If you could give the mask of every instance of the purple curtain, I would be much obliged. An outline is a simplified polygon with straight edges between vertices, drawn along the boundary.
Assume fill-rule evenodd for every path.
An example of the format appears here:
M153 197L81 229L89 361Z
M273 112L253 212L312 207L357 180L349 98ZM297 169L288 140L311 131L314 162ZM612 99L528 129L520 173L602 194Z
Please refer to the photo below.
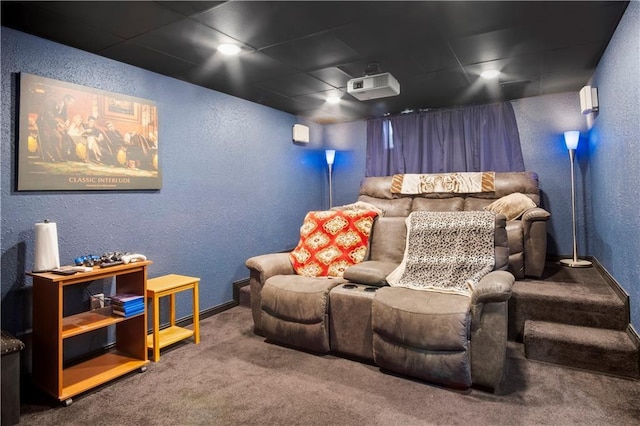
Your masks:
M510 102L429 111L386 118L378 118L367 120L367 151L366 176L385 176L401 173L438 173L472 171L524 171L524 165L515 115Z

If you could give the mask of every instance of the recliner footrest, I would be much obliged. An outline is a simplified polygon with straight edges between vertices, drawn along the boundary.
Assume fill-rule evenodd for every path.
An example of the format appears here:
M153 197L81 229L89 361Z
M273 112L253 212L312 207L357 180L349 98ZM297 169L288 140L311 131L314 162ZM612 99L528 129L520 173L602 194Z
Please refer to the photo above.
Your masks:
M330 350L329 323L328 316L329 294L330 290L339 284L346 283L345 279L340 278L308 277L296 275L278 275L268 279L262 289L261 308L261 319L262 331L266 338L270 340L324 354Z
M451 387L466 388L471 387L470 338L471 317L470 312L470 298L459 295L417 290L395 287L385 287L377 291L372 304L373 356L376 364L391 371Z

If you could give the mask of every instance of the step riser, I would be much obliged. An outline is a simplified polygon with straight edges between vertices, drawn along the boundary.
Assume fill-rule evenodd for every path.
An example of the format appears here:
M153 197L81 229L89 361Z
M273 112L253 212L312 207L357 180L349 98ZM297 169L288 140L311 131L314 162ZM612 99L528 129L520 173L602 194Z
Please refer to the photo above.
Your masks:
M532 321L527 321L524 330L524 336L525 356L530 359L557 364L569 367L636 379L640 378L640 361L637 343L626 331L618 331L560 324L548 322Z
M519 298L515 293L509 301L509 340L523 341L524 325L527 320L534 320L589 327L623 331L628 327L627 311L623 306L603 306L583 304L569 304L563 301L551 300L537 300L530 298Z
M638 352L607 350L585 345L578 345L574 343L562 342L557 342L525 336L525 355L529 359L552 363L580 369L598 372L636 379L640 378L640 374L638 370Z

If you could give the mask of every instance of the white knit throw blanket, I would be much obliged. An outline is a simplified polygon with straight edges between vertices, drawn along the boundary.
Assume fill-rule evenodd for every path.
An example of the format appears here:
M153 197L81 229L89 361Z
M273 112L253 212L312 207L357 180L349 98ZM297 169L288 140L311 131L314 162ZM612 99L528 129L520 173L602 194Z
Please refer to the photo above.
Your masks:
M407 236L405 252L402 263L387 277L387 281L391 286L458 294L469 296L481 278L494 269L495 261L494 244L495 214L487 211L441 212L428 212L420 211L411 213L406 220L407 228Z

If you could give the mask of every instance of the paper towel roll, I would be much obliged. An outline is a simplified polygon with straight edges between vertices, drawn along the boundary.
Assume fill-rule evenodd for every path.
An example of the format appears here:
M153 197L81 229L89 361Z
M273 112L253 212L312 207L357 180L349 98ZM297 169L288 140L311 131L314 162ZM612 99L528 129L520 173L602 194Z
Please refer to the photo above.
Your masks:
M56 223L46 221L43 223L35 223L35 244L34 267L34 272L42 272L61 267L60 266L57 230Z

